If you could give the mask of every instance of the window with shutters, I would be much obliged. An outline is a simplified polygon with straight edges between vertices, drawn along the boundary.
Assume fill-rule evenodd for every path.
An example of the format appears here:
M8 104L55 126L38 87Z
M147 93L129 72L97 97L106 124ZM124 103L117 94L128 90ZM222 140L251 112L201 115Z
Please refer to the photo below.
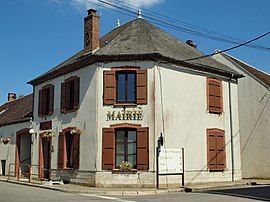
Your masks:
M226 162L225 143L225 137L224 130L216 129L207 129L207 161L208 169L211 171L224 171L226 167Z
M222 81L217 79L211 78L207 78L207 104L208 110L210 113L214 113L221 114L223 111L223 105L222 88Z
M77 169L79 168L80 148L80 136L77 134L71 134L69 130L68 132L64 132L59 134L59 146L58 165L59 169Z
M145 69L142 70L137 68L131 68L125 67L127 68L118 68L114 69L114 68L110 71L104 71L103 82L104 86L103 99L105 105L130 104L147 104L147 70Z
M122 128L116 127L118 128L103 128L102 141L102 170L111 170L120 168L121 161L126 161L132 164L134 169L143 170L149 170L149 139L148 128L140 127L126 128Z
M80 81L79 77L74 76L65 80L65 82L61 84L61 112L64 113L77 110L79 107L79 99L80 85Z
M45 116L53 114L54 106L54 86L50 84L49 84L45 86L40 90L39 91L39 101L38 112L39 116Z
M133 168L136 168L137 163L136 159L137 155L136 146L136 135L137 137L136 130L134 129L118 129L120 130L116 130L115 135L116 148L115 155L116 168L120 168L120 165L123 161L131 163L133 166Z

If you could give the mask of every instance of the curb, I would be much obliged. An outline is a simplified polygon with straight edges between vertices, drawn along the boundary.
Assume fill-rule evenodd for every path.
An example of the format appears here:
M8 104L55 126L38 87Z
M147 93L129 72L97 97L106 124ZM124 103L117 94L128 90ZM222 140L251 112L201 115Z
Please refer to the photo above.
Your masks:
M196 192L205 191L211 189L216 189L231 188L245 186L250 185L254 185L261 184L255 181L246 181L240 182L233 184L217 185L194 186L189 186L181 188L175 189L164 189L156 190L158 189L148 190L142 190L144 189L138 190L103 190L105 189L97 190L78 190L51 186L45 185L22 182L12 180L2 179L0 177L0 181L4 182L33 187L39 188L56 191L75 194L84 194L105 195L116 195L120 196L129 195L158 195L176 193L181 193Z
M48 186L44 185L34 184L29 183L21 182L10 180L0 179L0 181L8 183L22 185L44 189L62 192L76 194L84 194L103 195L119 195L123 196L132 195L158 195L174 193L181 193L185 192L185 188L176 189L170 190L138 190L134 191L128 190L103 190L75 190L64 188Z

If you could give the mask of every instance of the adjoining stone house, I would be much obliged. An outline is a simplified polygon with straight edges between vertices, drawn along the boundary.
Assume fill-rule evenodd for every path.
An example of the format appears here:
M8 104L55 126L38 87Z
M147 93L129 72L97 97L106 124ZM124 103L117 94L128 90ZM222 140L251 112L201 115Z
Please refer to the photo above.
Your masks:
M222 53L214 56L214 59L222 63L239 72L245 76L244 78L239 80L238 87L239 113L240 124L241 142L242 173L244 178L270 178L270 163L269 159L270 153L270 112L270 77L269 73L264 72L226 53Z
M158 138L162 132L164 139L164 148L184 148L185 183L199 182L241 180L240 146L239 139L237 81L241 76L235 71L211 58L205 58L187 62L183 60L203 56L192 43L187 44L177 39L141 18L136 19L114 29L103 37L99 39L99 17L94 9L90 9L87 16L84 20L84 49L59 65L28 83L33 85L34 93L34 129L38 136L34 152L33 164L38 164L46 169L39 171L40 177L51 179L61 178L66 181L86 184L99 187L122 186L153 187L156 182L156 150ZM181 184L181 176L163 176L159 178L161 184ZM122 161L128 161L134 166L129 172L121 172L120 167ZM231 137L235 138L232 145Z
M8 93L8 101L0 107L0 158L1 162L0 171L0 175L8 175L8 170L9 164L13 164L10 167L12 172L16 171L21 173L25 173L29 172L28 166L23 164L31 164L31 149L32 145L31 143L32 139L30 133L29 135L29 130L31 126L31 122L30 122L32 115L33 94L28 95L17 99L15 93ZM20 168L16 166L15 169L15 162L17 165L22 164ZM11 173L12 175L15 173Z

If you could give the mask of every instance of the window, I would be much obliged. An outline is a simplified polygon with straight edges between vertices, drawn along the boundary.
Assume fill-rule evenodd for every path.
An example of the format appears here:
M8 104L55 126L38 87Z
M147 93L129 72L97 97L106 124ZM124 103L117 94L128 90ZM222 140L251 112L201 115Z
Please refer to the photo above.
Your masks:
M125 128L103 128L102 141L102 170L110 170L117 169L122 162L122 161L126 161L130 162L134 166L133 168L140 170L149 170L149 145L148 128L136 126L137 127Z
M217 129L207 129L207 161L208 169L211 171L223 171L226 167L226 162L225 143L225 135L223 130Z
M133 104L136 100L136 92L135 73L127 73L129 72L123 73L121 72L116 74L116 78L117 83L116 88L117 86L117 94L116 101L119 102L133 102Z
M45 86L40 90L39 91L39 99L38 112L39 116L44 116L53 114L54 106L54 86L50 84Z
M223 106L222 89L222 83L220 80L212 78L207 78L207 101L208 109L210 113L214 113L221 114L223 111Z
M59 150L58 163L58 167L61 169L70 169L68 168L74 169L78 169L79 167L79 163L80 143L80 136L77 134L72 134L68 131L69 132L64 132L59 134Z
M123 161L131 163L133 166L133 168L136 168L136 152L137 154L136 147L136 130L124 129L120 129L122 130L116 130L116 136L115 134L116 141L115 139L116 145L116 155L115 153L116 159L116 168L120 168L120 165Z
M61 84L61 112L64 113L71 111L77 110L79 107L79 99L80 85L80 81L79 77L75 77L71 77L70 78L65 80L65 82Z
M124 104L130 104L128 103L137 104L147 104L147 71L145 68L144 70L133 68L120 68L122 69L117 68L110 71L104 71L103 82L104 82L103 87L104 85L103 100L105 105Z

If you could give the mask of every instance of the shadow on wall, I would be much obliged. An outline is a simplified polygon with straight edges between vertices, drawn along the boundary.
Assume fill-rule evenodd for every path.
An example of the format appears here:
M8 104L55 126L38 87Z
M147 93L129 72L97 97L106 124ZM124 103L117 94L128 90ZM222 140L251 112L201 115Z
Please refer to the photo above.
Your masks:
M248 144L250 144L253 140L255 136L255 134L258 134L254 132L256 131L255 129L260 127L261 123L262 125L262 120L265 118L267 113L266 112L263 116L263 113L267 108L266 108L268 103L270 99L270 95L266 102L264 106L255 123L248 137L246 142L243 146L241 150L241 156L243 156L247 150L246 147L247 149ZM269 106L270 106L269 104L268 108Z
M200 169L198 174L197 174L188 182L186 183L188 184L192 183L199 177L200 173L204 171L208 172L208 168L207 170L208 166L206 165L201 169ZM233 135L233 140L238 134L239 136L240 131L239 130ZM232 141L228 141L223 148L226 149L226 146L230 144L231 142ZM240 139L239 138L238 142L234 142L234 144L238 143ZM214 159L213 157L211 160L210 158L210 161ZM229 169L227 167L225 171ZM221 172L220 170L219 172Z

